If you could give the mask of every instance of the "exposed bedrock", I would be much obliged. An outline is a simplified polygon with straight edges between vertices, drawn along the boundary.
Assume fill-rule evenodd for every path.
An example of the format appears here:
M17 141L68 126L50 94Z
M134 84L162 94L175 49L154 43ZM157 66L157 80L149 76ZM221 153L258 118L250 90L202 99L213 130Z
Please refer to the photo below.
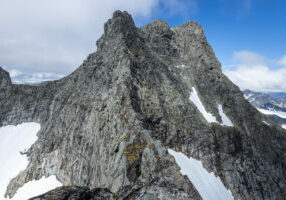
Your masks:
M199 194L187 177L181 175L180 170L172 156L166 150L170 148L202 161L205 168L219 176L226 187L230 189L235 199L247 200L252 199L284 199L286 195L286 132L276 125L268 118L260 113L244 99L243 94L221 71L221 66L205 37L201 25L191 21L171 29L165 21L157 20L143 27L136 28L130 15L126 12L116 11L104 26L104 33L97 43L97 51L89 56L78 69L68 76L62 79L35 86L12 84L8 74L0 67L0 126L30 121L39 122L41 126L37 141L26 153L29 158L29 166L11 181L7 189L7 196L13 196L19 187L29 181L54 174L66 186L75 186L88 187L88 191L98 188L106 188L106 195L120 195L124 188L134 195L134 199L200 199ZM206 110L214 115L218 122L222 121L217 105L221 104L224 112L230 119L234 126L229 128L218 123L208 123L195 105L189 98L193 87L195 88ZM264 124L262 120L268 120L271 125Z

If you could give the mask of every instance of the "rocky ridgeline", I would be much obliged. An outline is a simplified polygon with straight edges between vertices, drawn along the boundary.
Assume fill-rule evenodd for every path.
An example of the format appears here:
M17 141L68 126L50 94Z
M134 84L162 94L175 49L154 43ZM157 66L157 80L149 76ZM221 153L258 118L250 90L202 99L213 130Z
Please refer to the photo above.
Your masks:
M97 42L97 52L90 55L76 71L61 80L50 82L37 86L12 84L8 73L0 68L0 126L31 121L41 123L41 129L37 141L26 153L29 158L29 166L10 182L6 195L13 196L19 187L29 181L54 174L66 186L81 186L85 188L69 187L61 188L34 199L49 199L50 194L56 199L62 199L65 193L72 199L82 199L78 195L100 195L107 199L202 199L187 177L181 175L180 170L173 157L166 150L170 148L202 161L205 168L219 176L226 187L230 189L235 199L247 200L252 199L284 199L286 195L286 132L276 125L268 118L260 113L244 99L243 94L221 71L221 66L205 37L201 25L190 21L181 26L170 28L166 22L158 19L143 27L136 28L129 13L116 11L104 27L104 34ZM222 120L216 105L221 103L224 112L231 120L235 127L222 126L217 123L208 123L189 98L194 86L207 111L213 114L220 123ZM266 125L262 120L268 120L271 126Z

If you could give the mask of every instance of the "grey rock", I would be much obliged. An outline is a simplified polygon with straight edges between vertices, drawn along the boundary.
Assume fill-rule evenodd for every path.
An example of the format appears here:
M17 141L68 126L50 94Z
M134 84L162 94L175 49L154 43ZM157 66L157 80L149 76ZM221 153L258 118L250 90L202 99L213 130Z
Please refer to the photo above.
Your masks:
M260 92L256 92L249 90L244 90L243 93L244 93L244 97L251 103L256 107L259 107L274 100L274 98L271 98L268 94Z
M8 72L6 72L1 66L0 68L0 86L1 90L3 87L3 89L9 87L12 83L11 84L11 79Z
M116 11L113 16L104 26L104 34L97 42L97 52L90 55L77 70L65 78L40 85L18 85L10 84L8 74L1 69L0 78L1 82L0 93L1 97L0 102L0 126L31 121L41 123L41 129L38 134L38 139L26 153L29 158L29 166L8 184L6 195L12 197L20 186L31 180L54 174L66 186L79 186L91 188L106 188L112 193L121 196L129 193L128 199L202 199L187 177L181 175L180 170L172 156L168 154L167 149L172 148L202 161L205 168L219 176L227 188L231 190L235 199L284 199L286 195L286 132L276 125L268 126L261 121L266 118L244 99L243 94L221 71L221 66L205 37L201 26L195 22L189 22L171 29L165 21L157 20L137 29L129 13ZM216 104L222 104L223 110L233 123L235 127L227 127L214 123L208 123L189 98L193 86L208 111L221 121Z
M62 187L58 188L36 197L29 199L30 200L108 200L115 200L116 196L106 189L96 188L98 189L91 190L88 188L81 187L75 186L69 186L65 187Z
M250 102L250 103L256 107L263 109L280 111L285 112L286 112L286 98L282 95L286 95L285 93L275 93L273 92L269 94L267 93L260 92L256 92L249 90L243 90L245 98ZM274 96L277 95L278 97ZM278 96L281 95L281 97Z
M286 112L286 99L284 95L286 95L285 93L281 93L271 92L270 93L256 92L249 90L244 90L244 97L254 106L261 109L273 111L277 111ZM281 126L282 125L286 124L286 119L280 117L276 115L267 115L272 121Z
M177 200L186 199L190 199L189 194L177 189L176 185L171 185L168 181L164 180L152 180L151 182L143 184L138 184L131 186L127 186L115 193L110 192L108 189L97 188L92 190L86 187L70 186L61 187L57 188L39 196L29 199L32 200L66 200L125 200L148 200L171 199L179 199ZM196 199L201 199L197 197Z

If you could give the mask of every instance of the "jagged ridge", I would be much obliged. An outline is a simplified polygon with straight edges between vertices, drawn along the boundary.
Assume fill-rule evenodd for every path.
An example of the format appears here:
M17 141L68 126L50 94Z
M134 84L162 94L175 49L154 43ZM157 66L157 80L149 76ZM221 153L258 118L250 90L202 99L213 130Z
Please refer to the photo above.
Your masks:
M284 130L274 124L267 126L261 121L269 118L261 114L244 99L241 91L222 74L220 64L206 40L201 26L193 21L171 29L165 21L157 20L143 27L136 28L130 15L125 12L116 11L111 19L105 24L103 36L97 42L98 51L89 56L77 70L65 78L38 86L12 85L9 76L1 68L0 79L0 126L30 121L42 123L38 141L27 152L30 162L28 168L11 181L7 190L7 195L12 196L25 182L45 176L55 175L65 185L75 185L93 188L108 188L113 194L124 189L134 194L131 199L145 198L178 199L200 199L199 195L188 179L179 173L179 169L173 158L167 153L167 148L174 149L201 160L206 168L219 176L236 199L283 199L285 195L286 160L285 153L286 139ZM225 127L215 123L208 123L189 99L192 86L196 88L208 112L210 112L221 122L216 104L223 104L223 110L233 123L235 127Z

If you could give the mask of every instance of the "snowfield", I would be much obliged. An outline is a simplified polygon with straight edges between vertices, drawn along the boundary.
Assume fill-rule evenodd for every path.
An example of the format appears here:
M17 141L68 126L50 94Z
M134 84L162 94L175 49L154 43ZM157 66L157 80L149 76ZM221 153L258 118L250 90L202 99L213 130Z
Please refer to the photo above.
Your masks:
M195 104L198 109L202 114L206 120L210 123L215 122L217 123L217 121L215 117L216 116L214 116L210 113L209 113L206 111L204 106L200 100L197 92L195 88L193 87L192 86L192 91L189 99Z
M264 121L262 121L263 123L269 126L271 125L267 122L265 121Z
M219 113L222 119L222 125L228 126L232 126L233 128L233 123L231 121L223 111L222 105L220 103L218 106Z
M216 119L216 117L210 113L207 112L203 104L200 99L196 90L194 87L192 87L192 91L190 96L189 98L195 105L202 114L205 119L210 123L215 122L215 123L219 123ZM222 119L222 123L220 123L221 125L228 126L233 126L233 123L231 121L223 111L222 105L220 104L218 104L218 110L220 115Z
M266 115L277 115L278 117L285 118L286 120L286 112L277 111L273 111L257 108L256 108L257 110ZM282 126L282 128L286 129L286 124L280 125ZM262 122L265 123L265 124L270 125L264 121Z
M51 176L47 178L43 178L39 180L34 180L25 184L22 188L20 188L12 199L13 200L24 200L40 195L58 187L62 186L62 184L57 180L55 176Z
M234 199L230 191L226 189L222 182L221 182L220 178L215 176L214 173L210 173L203 167L202 162L190 157L191 158L189 158L183 154L184 153L174 151L170 149L168 149L169 154L171 154L175 159L177 163L181 169L181 173L184 175L187 175L189 179L197 190L203 199L204 200L234 200Z
M23 170L27 167L28 163L27 157L25 155L21 155L20 152L28 149L37 139L37 133L40 129L40 125L37 123L23 123L16 126L8 125L10 126L0 127L0 164L0 199L4 199L4 196L7 186L12 178L14 178L19 172ZM25 200L34 196L39 195L61 185L61 182L55 181L53 177L37 181L33 181L26 184L18 191L12 200Z
M273 111L257 108L256 107L257 110L266 115L276 115L282 118L286 118L286 112L277 111Z

